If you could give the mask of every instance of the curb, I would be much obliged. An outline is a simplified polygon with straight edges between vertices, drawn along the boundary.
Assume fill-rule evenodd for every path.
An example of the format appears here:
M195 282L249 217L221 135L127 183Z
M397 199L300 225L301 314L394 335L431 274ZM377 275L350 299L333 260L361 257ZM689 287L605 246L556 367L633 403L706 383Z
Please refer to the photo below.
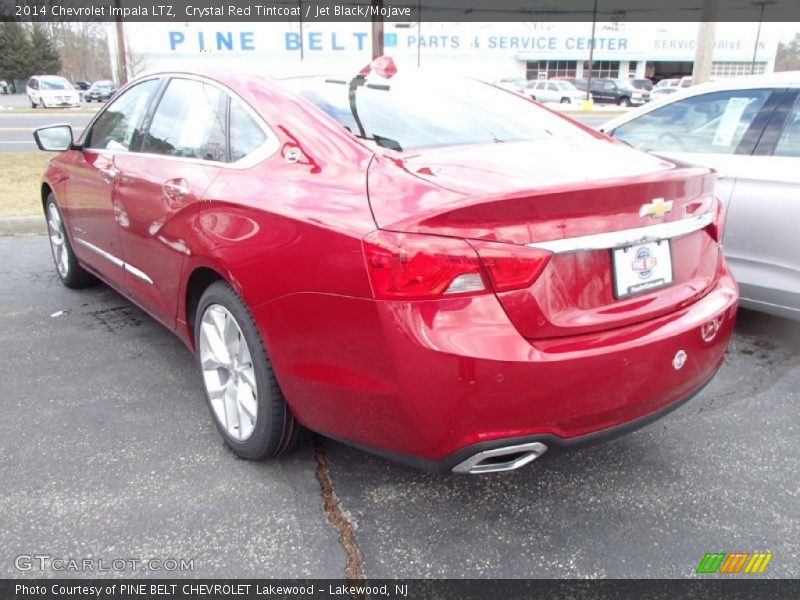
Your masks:
M47 234L47 229L46 222L43 216L26 216L24 217L0 217L0 236L27 235L32 235Z

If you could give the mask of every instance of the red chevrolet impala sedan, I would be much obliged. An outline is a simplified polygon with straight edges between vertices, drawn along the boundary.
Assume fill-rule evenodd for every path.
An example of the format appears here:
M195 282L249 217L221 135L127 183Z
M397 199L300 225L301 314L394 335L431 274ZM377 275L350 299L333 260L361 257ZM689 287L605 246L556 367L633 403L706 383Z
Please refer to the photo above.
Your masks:
M723 220L712 173L643 154L524 98L483 83L399 72L388 58L380 58L355 76L278 80L230 71L146 75L121 89L76 141L66 124L35 131L40 149L60 151L47 168L40 191L57 271L65 286L77 288L99 277L176 333L195 354L214 422L227 443L240 456L256 460L277 456L294 446L307 429L422 468L477 473L515 469L542 455L625 433L666 413L701 390L722 364L735 319L738 290L726 266L720 243Z

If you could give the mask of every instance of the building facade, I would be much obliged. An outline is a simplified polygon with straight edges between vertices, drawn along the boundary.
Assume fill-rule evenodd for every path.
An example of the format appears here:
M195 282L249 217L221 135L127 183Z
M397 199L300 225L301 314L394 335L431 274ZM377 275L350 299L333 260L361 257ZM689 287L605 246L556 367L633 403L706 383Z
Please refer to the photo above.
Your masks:
M386 23L384 35L385 53L392 56L400 68L421 66L462 73L492 81L512 77L534 79L559 77L580 77L588 75L590 47L594 46L593 76L650 78L655 80L692 74L698 23L640 23L624 22L598 23L592 40L591 23L528 22L524 23L424 23ZM213 61L235 61L264 66L264 72L277 75L300 72L327 72L359 68L369 62L371 54L370 23L226 23L189 22L185 23L125 23L125 32L128 49L129 72L134 75L144 70L181 67ZM718 78L773 71L778 35L771 31L773 23L764 23L756 50L757 23L717 23L711 76ZM111 28L112 54L116 46Z

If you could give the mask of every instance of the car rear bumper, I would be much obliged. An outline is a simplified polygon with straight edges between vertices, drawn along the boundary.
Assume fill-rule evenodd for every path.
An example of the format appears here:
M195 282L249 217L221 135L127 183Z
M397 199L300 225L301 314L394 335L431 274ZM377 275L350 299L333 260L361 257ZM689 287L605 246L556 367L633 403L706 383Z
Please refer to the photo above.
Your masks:
M722 364L734 326L738 295L737 286L727 271L712 290L696 303L670 314L635 325L596 334L537 341L525 340L511 323L494 295L427 302L382 302L328 295L306 294L269 303L255 311L256 320L269 334L268 344L279 381L299 422L328 436L400 461L435 470L449 469L471 453L525 441L541 441L551 450L569 447L636 428L688 399L710 380ZM711 322L718 324L713 337L702 338ZM677 370L673 364L678 354L685 354L685 363Z

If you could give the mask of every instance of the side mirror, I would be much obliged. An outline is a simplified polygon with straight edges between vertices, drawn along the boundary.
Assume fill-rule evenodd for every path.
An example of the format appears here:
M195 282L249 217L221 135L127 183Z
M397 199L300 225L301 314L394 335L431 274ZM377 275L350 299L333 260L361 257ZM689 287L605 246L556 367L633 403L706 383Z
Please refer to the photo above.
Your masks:
M36 129L33 133L34 139L39 149L44 151L59 152L71 149L74 145L72 127L67 124L59 124Z

